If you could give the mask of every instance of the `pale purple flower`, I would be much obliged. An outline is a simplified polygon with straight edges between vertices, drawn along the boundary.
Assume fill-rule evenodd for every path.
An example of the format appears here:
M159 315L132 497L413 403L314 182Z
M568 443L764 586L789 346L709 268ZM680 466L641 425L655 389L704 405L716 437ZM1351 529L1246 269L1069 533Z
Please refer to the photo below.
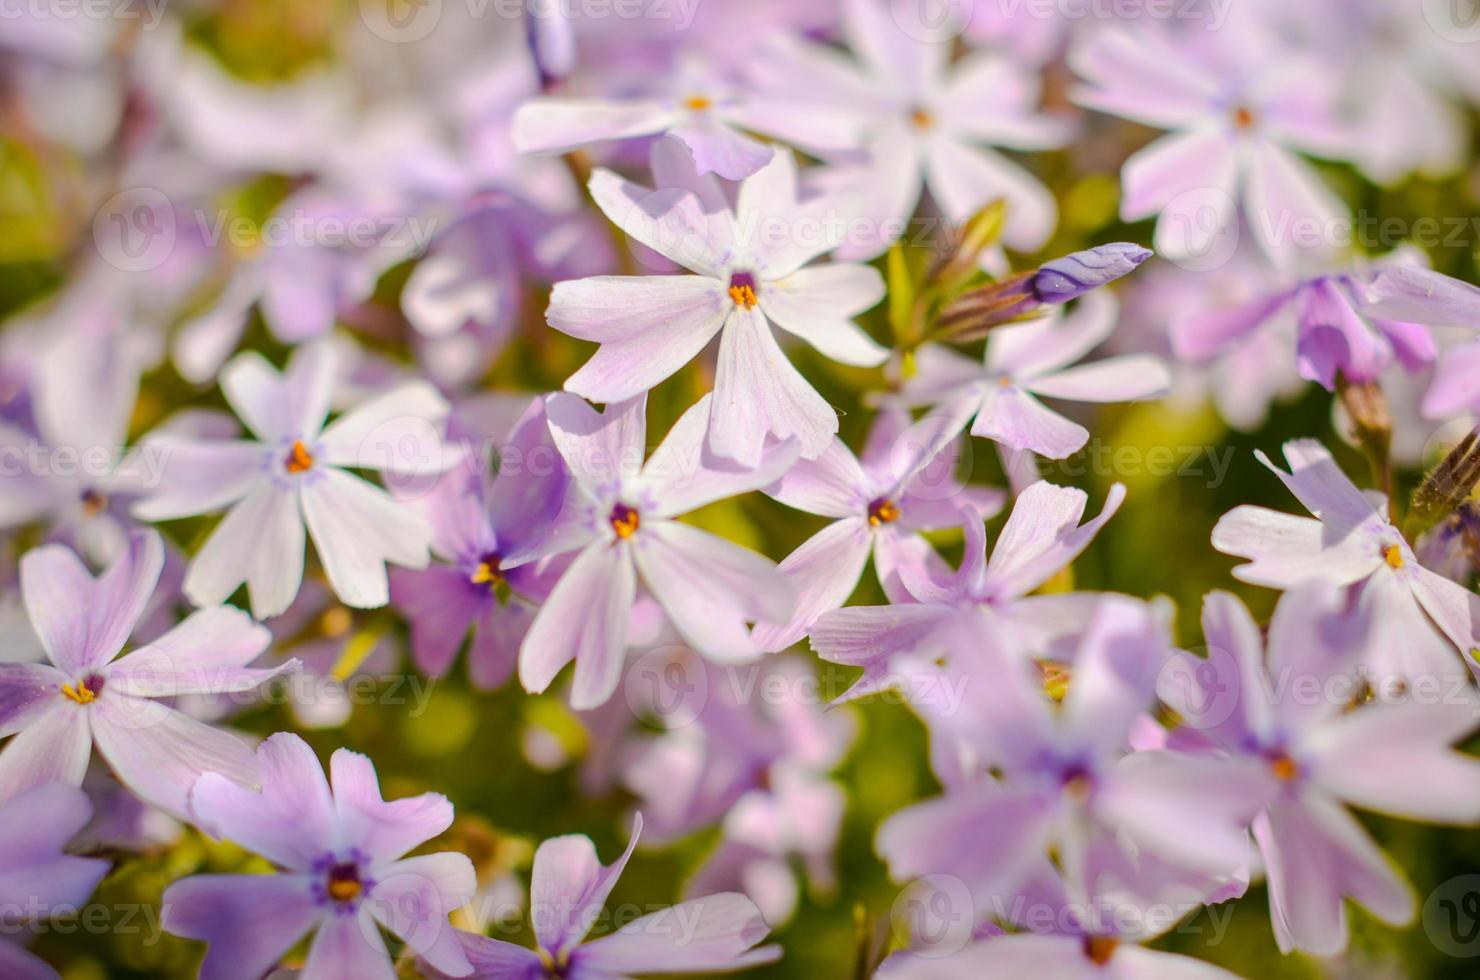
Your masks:
M1449 748L1480 724L1480 705L1457 664L1451 673L1460 683L1418 689L1394 703L1364 703L1360 670L1365 646L1385 640L1374 619L1387 611L1351 606L1340 587L1317 580L1291 590L1280 600L1270 624L1267 655L1259 626L1241 602L1229 593L1213 592L1204 601L1203 626L1209 657L1202 659L1186 654L1162 675L1162 695L1185 725L1172 735L1175 744L1224 754L1263 774L1265 806L1253 823L1253 834L1263 855L1275 935L1281 950L1332 956L1346 949L1348 934L1343 898L1351 897L1388 924L1402 926L1415 916L1414 897L1403 877L1344 806L1350 804L1406 818L1468 825L1480 820L1480 762Z
M1061 304L1080 297L1127 275L1153 255L1152 251L1134 243L1116 242L1072 253L1045 263L1032 274L1031 281L1033 294L1042 302L1048 304Z
M853 187L859 193L853 228L841 254L853 259L876 256L906 232L925 187L947 219L959 224L994 197L1008 201L1003 242L1020 251L1041 248L1056 224L1057 208L1053 195L1035 176L994 149L1039 150L1062 146L1070 132L1064 121L1039 113L1040 87L1037 76L1008 57L980 51L951 66L952 38L907 31L892 17L889 0L848 0L843 4L842 33L858 60L854 62L819 44L779 42L761 50L754 83L800 101L820 121L834 116L850 119L869 158L860 166L843 159L829 178Z
M166 435L147 436L143 444L165 464L160 487L135 504L134 515L153 522L229 509L192 561L183 588L197 605L219 604L246 581L254 615L262 619L285 611L297 593L303 577L305 525L334 592L348 605L361 609L385 605L389 597L386 562L417 568L427 565L431 530L425 520L346 468L380 469L389 476L440 473L458 458L443 448L436 428L450 407L426 382L408 382L326 423L338 360L327 341L301 346L281 373L255 352L238 355L221 374L221 391L254 438L203 442Z
M268 631L231 606L200 609L161 637L118 658L153 595L165 559L161 538L153 530L134 533L125 552L96 580L70 550L55 544L29 551L21 560L21 587L27 609L49 663L0 664L3 710L0 733L14 736L0 757L0 799L54 780L81 786L94 745L123 783L141 798L175 815L185 814L185 795L201 772L218 770L249 784L257 778L251 751L239 737L196 721L163 700L190 693L244 693L297 666L296 660L267 671L247 667L269 643Z
M853 263L804 267L808 261L834 248L843 229L827 216L827 200L797 201L795 159L785 151L740 185L734 210L719 209L683 186L650 193L602 169L589 182L592 196L608 217L630 236L697 275L593 278L555 284L547 316L551 325L565 333L601 344L599 351L564 383L566 390L599 402L625 401L654 387L680 369L718 335L720 341L707 451L748 468L758 465L767 435L799 440L804 457L822 453L838 430L837 413L782 354L772 324L800 338L834 361L861 366L880 365L888 354L851 320L884 296L882 277L873 268Z
M1172 132L1134 154L1123 166L1121 216L1128 221L1158 215L1155 250L1173 260L1208 258L1220 237L1237 233L1240 211L1246 216L1249 230L1270 256L1285 265L1302 242L1294 223L1313 223L1324 245L1348 217L1346 206L1292 150L1327 156L1343 156L1351 143L1337 115L1338 81L1324 64L1282 46L1250 11L1216 31L1175 35L1155 29L1110 28L1084 34L1071 52L1070 64L1087 83L1073 94L1081 105Z
M1251 560L1233 570L1234 576L1245 582L1287 590L1314 579L1349 588L1352 602L1369 615L1373 637L1366 666L1382 681L1453 676L1456 670L1456 654L1474 669L1473 652L1480 644L1480 597L1423 566L1387 514L1386 501L1376 494L1369 497L1342 472L1328 451L1315 440L1294 440L1283 446L1290 473L1278 469L1262 452L1257 454L1315 518L1286 514L1251 505L1237 507L1222 518L1212 531L1212 545L1219 551Z
M467 462L440 476L433 490L408 494L405 503L425 517L432 528L431 550L439 561L424 570L394 569L391 573L391 599L410 622L412 655L419 669L432 678L445 675L471 631L467 670L475 687L489 690L502 684L513 673L520 645L541 603L565 568L558 558L504 567L507 556L537 552L565 503L570 476L550 436L542 399L537 398L520 417L501 451L498 477L489 475L488 462L479 451L467 453Z
M1002 492L960 485L953 471L960 453L959 435L964 418L935 413L915 424L903 409L887 409L877 418L861 460L839 439L815 459L798 461L767 493L790 507L834 519L795 550L779 566L797 588L798 605L789 622L758 624L753 634L756 644L768 653L784 649L803 637L819 616L842 606L854 589L871 554L879 581L892 596L905 595L896 578L899 565L927 561L933 554L920 532L959 526L962 506L969 504L983 517L992 517L1002 508Z
M57 971L19 945L28 925L54 914L72 914L86 902L110 867L106 860L69 855L63 850L89 820L92 807L83 791L52 781L0 805L0 836L7 842L0 866L0 906L6 910L6 935L0 939L0 974L11 980L58 980Z
M447 918L475 892L477 878L469 858L453 851L402 857L449 828L454 807L436 792L385 802L376 772L369 758L345 749L336 750L330 761L332 787L312 749L295 734L277 733L263 742L256 753L262 776L260 790L247 789L215 772L201 776L190 796L193 819L204 831L265 857L282 870L277 874L198 875L172 883L163 896L162 926L171 933L210 944L199 975L204 980L255 980L268 972L301 939L313 932L302 980L393 979L396 974L379 928L383 927L404 941L408 949L449 976L468 976L471 967Z
M629 619L640 579L681 636L701 654L728 663L751 661L760 655L746 628L746 621L786 619L796 600L786 577L766 557L674 519L707 503L771 484L797 459L797 446L792 441L770 449L758 469L741 473L711 469L703 458L713 396L706 396L685 412L645 464L646 396L611 405L600 414L576 396L558 392L545 402L551 434L574 479L561 527L530 556L512 555L507 563L512 568L531 558L581 549L536 616L519 652L519 677L526 690L542 692L569 661L576 660L571 702L576 709L590 709L608 700L620 680Z
M1367 290L1368 306L1373 315L1396 317L1428 324L1462 326L1472 330L1480 329L1480 288L1419 266L1404 264L1391 264L1380 269L1373 277ZM1440 358L1433 383L1424 400L1422 410L1427 418L1441 418L1480 411L1480 344L1465 344L1446 351Z
M468 932L457 933L476 980L554 980L562 977L617 978L632 975L729 972L776 961L782 952L778 946L757 947L771 930L753 903L743 895L727 893L689 900L671 908L643 916L594 941L581 942L595 923L635 848L642 829L641 815L637 816L626 852L611 866L601 866L591 839L582 835L557 836L542 843L535 854L530 891L530 919L539 948L535 950ZM446 975L433 963L439 977Z
M1099 516L1079 525L1088 497L1083 491L1040 482L1029 487L1018 498L988 558L985 527L978 514L962 515L966 538L962 566L953 574L939 572L939 562L906 563L899 570L906 601L887 606L842 608L820 616L810 631L811 646L826 661L864 667L864 673L846 695L851 699L873 693L889 684L899 659L923 655L945 658L945 670L953 670L958 653L950 640L956 631L976 629L1010 640L1024 654L1042 655L1083 628L1098 599L1093 594L1029 595L1078 557L1119 507L1126 493L1123 484L1113 485Z
M1079 451L1089 440L1088 430L1044 405L1038 397L1077 402L1118 402L1163 397L1171 390L1171 373L1158 357L1138 354L1114 356L1086 364L1075 364L1106 340L1116 325L1119 304L1107 292L1087 294L1075 310L1020 324L996 328L990 334L983 360L979 362L943 345L929 344L916 351L917 372L903 384L900 394L904 404L945 406L948 413L960 408L974 417L971 434L990 439L1007 449L1032 452L1059 460Z

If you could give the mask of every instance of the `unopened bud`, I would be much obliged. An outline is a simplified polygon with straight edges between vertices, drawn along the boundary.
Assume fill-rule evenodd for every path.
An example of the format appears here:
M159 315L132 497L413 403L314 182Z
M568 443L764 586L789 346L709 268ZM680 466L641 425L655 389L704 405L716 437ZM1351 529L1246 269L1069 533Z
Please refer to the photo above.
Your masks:
M1109 244L1078 252L1053 260L1039 268L1032 278L1033 293L1040 302L1051 304L1063 304L1128 274L1153 255L1152 251L1136 244L1122 242Z

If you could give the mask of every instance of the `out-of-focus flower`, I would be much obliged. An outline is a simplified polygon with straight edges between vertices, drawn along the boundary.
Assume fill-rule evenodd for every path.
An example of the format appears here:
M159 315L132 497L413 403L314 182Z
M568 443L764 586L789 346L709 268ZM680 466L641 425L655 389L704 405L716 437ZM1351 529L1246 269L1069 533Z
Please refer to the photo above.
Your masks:
M164 463L159 488L136 503L133 514L147 521L167 520L230 508L191 563L183 587L197 605L220 603L246 581L255 617L266 618L285 611L299 590L303 572L305 524L336 595L356 608L378 608L389 601L386 562L420 568L427 564L431 530L425 520L346 468L376 469L395 476L439 474L458 459L444 448L436 428L450 407L426 382L408 382L325 424L336 367L336 354L326 341L299 348L281 374L255 352L240 355L221 373L222 394L256 439L203 442L159 434L146 437L142 444Z
M565 381L566 390L600 402L624 401L653 388L698 354L717 334L721 337L707 450L749 468L758 465L767 436L798 439L804 457L823 452L838 429L837 414L786 358L777 343L772 324L802 339L833 360L862 367L882 364L888 354L851 320L880 301L885 289L877 270L853 263L802 268L812 259L835 247L843 230L826 216L827 202L798 202L795 163L790 153L781 153L741 185L734 211L718 209L682 186L652 193L601 170L589 182L592 196L610 219L633 238L698 275L638 277L598 277L556 284L546 318L560 331L602 345L590 360Z
M449 976L467 976L471 968L447 916L474 894L477 879L469 858L453 851L402 857L452 825L453 805L434 792L392 801L383 801L374 765L365 756L340 748L330 759L332 786L309 745L295 735L278 732L258 747L261 790L249 790L214 772L201 776L190 796L193 819L206 831L262 855L284 870L274 875L198 875L173 883L164 893L162 926L171 933L210 944L200 975L208 980L247 980L265 975L287 951L309 933L314 933L301 976L306 980L395 976L380 926L399 937L411 951Z
M904 404L940 406L941 411L975 415L971 434L993 440L1008 449L1030 451L1059 460L1080 450L1089 439L1088 430L1042 404L1036 396L1083 402L1119 402L1162 397L1170 391L1171 375L1162 360L1150 355L1122 355L1079 366L1072 365L1100 345L1114 330L1119 308L1108 293L1091 293L1072 312L991 330L983 361L978 362L942 345L929 344L916 351L917 372L901 386L900 397Z
M875 423L861 460L840 439L815 460L800 460L766 493L799 510L835 519L779 564L798 590L797 608L789 622L759 624L752 635L760 648L768 652L784 649L803 637L819 615L841 607L852 592L872 553L878 578L891 595L904 596L895 571L904 562L923 562L932 551L919 532L958 526L965 504L988 519L1001 509L1002 492L962 486L953 473L963 416L929 415L916 426L903 409L885 409Z
M797 447L793 441L773 447L756 470L738 473L712 469L705 462L704 449L713 396L706 396L686 411L645 464L646 396L611 405L601 414L573 395L560 393L547 398L546 410L553 439L573 477L572 491L559 528L545 541L532 543L532 555L510 555L504 563L510 568L542 556L581 549L539 610L519 651L519 678L527 690L542 692L573 657L577 661L570 701L579 710L592 708L609 699L620 678L628 625L639 576L679 633L700 653L724 662L746 662L760 655L746 628L746 621L785 621L796 600L788 580L766 557L673 519L710 502L771 484L797 460Z
M1215 591L1204 600L1203 623L1209 658L1180 654L1182 664L1163 673L1162 696L1184 721L1172 743L1195 751L1201 747L1247 762L1264 773L1266 806L1253 822L1253 833L1263 855L1275 935L1281 948L1331 957L1346 948L1348 936L1343 897L1353 897L1383 921L1402 926L1416 912L1410 888L1343 803L1414 819L1466 824L1480 821L1480 763L1449 748L1476 727L1480 704L1469 689L1446 686L1442 702L1362 703L1358 672L1364 649L1376 635L1370 619L1386 611L1350 606L1340 587L1318 580L1291 590L1280 600L1270 626L1267 656L1257 623L1236 597Z
M1283 446L1290 473L1281 470L1261 453L1256 454L1316 518L1297 517L1246 504L1223 516L1212 532L1212 545L1222 552L1251 560L1232 571L1242 581L1287 590L1313 579L1351 588L1353 602L1368 615L1373 638L1364 666L1385 683L1398 678L1446 677L1454 675L1456 652L1474 670L1474 652L1480 643L1475 624L1480 622L1480 597L1423 566L1401 533L1387 518L1386 501L1367 496L1350 481L1324 447L1312 440L1295 440Z
M641 834L642 820L638 815L627 850L612 866L601 866L590 838L578 834L548 839L536 851L532 874L529 915L539 947L537 951L499 940L464 932L457 935L473 968L470 976L479 980L536 980L564 977L616 977L638 974L729 972L776 961L782 952L778 946L757 946L771 930L753 903L743 895L727 893L689 900L671 908L640 917L595 940L583 943L626 865Z
M161 700L183 694L250 691L279 674L297 668L295 660L268 671L246 667L269 643L270 634L241 611L226 606L198 610L172 631L116 660L152 597L165 559L159 534L145 530L132 535L126 551L96 580L70 550L54 544L30 551L21 560L21 585L27 609L50 663L0 665L4 709L0 733L15 736L0 757L0 798L8 798L52 780L81 786L94 745L126 786L145 800L175 815L186 814L186 793L202 771L218 770L249 784L257 778L251 751L239 737L198 722Z

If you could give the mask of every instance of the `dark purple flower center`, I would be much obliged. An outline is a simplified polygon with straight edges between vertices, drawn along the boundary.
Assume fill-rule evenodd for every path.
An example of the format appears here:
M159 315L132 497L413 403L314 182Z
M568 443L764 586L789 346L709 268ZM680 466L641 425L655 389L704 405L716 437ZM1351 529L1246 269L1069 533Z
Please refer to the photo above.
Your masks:
M356 849L352 849L347 857L326 855L314 863L313 868L321 877L313 883L313 894L320 905L332 905L338 914L352 912L367 892L374 886L374 882L365 875L363 870L364 856Z
M501 555L497 552L490 552L481 556L479 563L470 577L470 581L475 585L485 585L494 590L505 581L506 577L501 568Z
M609 517L609 522L619 539L629 539L640 527L640 517L638 511L630 506L619 502L613 507Z
M870 503L868 507L868 520L870 525L875 527L895 522L901 517L901 510L898 504L889 498L878 498Z

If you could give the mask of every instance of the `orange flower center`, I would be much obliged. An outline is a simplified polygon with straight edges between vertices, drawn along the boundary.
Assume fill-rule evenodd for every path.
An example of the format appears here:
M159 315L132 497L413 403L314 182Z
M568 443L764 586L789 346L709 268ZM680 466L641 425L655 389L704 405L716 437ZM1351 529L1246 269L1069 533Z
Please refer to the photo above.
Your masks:
M1233 126L1240 130L1248 130L1254 126L1256 118L1252 110L1244 106L1239 106L1234 109L1232 116Z
M922 108L914 108L911 113L911 121L916 128L923 130L927 130L933 127L935 123L935 119L930 112Z
M640 528L640 518L638 512L632 507L618 503L612 510L609 521L619 539L628 539Z
M712 107L713 104L711 99L702 95L690 95L683 100L683 105L686 109L697 112L706 110Z
M285 467L289 473L299 474L311 469L315 462L314 458L309 452L302 441L295 440L285 462Z
M1300 771L1297 763L1284 753L1280 753L1271 760L1270 767L1276 778L1283 782L1290 782L1299 776Z
M1384 551L1384 559L1389 566L1395 569L1399 569L1403 567L1405 563L1400 546L1395 543L1386 547Z
M902 516L900 508L893 500L882 498L870 504L868 518L869 524L876 527L896 521Z
M1086 937L1084 941L1084 950L1086 957L1099 967L1107 964L1119 945L1119 940L1112 937L1095 935Z

